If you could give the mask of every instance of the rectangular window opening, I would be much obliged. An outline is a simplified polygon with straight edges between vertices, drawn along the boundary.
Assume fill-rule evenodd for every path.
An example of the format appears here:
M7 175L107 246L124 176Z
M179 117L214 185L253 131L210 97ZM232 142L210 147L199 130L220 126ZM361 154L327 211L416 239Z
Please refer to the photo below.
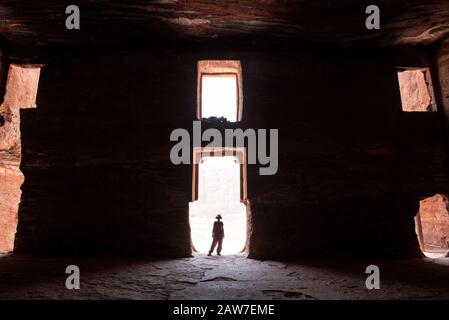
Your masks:
M240 61L230 60L203 60L198 62L198 90L197 109L198 119L209 118L214 117L219 118L223 117L230 122L236 122L241 120L242 110L242 82Z
M433 87L429 68L398 68L398 76L402 106L402 110L406 112L435 112L437 109Z

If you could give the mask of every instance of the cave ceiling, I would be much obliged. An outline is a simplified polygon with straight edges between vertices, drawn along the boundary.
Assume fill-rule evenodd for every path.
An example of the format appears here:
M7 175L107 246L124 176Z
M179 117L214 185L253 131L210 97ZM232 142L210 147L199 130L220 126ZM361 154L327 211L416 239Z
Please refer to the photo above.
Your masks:
M128 45L159 46L177 43L189 43L199 45L204 43L243 44L298 44L313 43L331 45L376 47L426 45L435 43L449 35L449 0L411 0L405 1L391 0L375 1L380 8L381 30L367 30L365 26L365 7L371 3L355 0L301 0L291 1L257 0L229 1L203 0L161 0L155 1L133 0L122 1L104 0L91 1L83 0L68 3L60 0L0 0L0 40L8 45L23 47L43 47L63 45L81 46L86 45ZM65 7L70 4L77 4L81 12L81 30L69 30L65 28Z

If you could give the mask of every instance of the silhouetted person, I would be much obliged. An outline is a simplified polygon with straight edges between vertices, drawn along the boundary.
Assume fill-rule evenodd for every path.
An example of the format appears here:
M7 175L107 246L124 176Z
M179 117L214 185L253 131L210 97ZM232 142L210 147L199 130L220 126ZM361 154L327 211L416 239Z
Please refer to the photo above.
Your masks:
M214 250L218 243L217 251L217 255L221 255L222 246L224 235L224 226L223 222L220 221L222 218L220 214L219 213L216 217L217 221L215 221L213 227L212 236L213 240L209 251L208 256L210 256Z

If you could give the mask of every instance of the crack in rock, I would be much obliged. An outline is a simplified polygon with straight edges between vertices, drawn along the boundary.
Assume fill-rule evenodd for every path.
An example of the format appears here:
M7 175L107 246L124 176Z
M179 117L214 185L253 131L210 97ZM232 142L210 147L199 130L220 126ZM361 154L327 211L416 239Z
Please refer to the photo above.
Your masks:
M197 285L198 283L199 282L184 280L175 280L176 283L185 284L193 285Z
M282 295L286 298L297 298L316 299L312 296L301 292L294 291L274 290L263 290L262 293L265 294L272 296L280 295Z
M238 281L238 280L228 277L216 277L212 278L199 281L201 282L205 282L218 281Z

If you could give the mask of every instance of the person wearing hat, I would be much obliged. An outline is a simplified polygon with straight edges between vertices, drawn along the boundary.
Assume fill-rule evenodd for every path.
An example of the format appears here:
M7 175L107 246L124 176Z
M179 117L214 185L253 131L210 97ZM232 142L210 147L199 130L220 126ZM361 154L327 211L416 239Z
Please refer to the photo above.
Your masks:
M222 217L219 213L216 217L217 221L215 221L213 226L212 235L213 240L209 251L208 256L212 256L211 255L217 245L217 255L221 255L222 246L224 235L224 225L222 221L221 222Z

